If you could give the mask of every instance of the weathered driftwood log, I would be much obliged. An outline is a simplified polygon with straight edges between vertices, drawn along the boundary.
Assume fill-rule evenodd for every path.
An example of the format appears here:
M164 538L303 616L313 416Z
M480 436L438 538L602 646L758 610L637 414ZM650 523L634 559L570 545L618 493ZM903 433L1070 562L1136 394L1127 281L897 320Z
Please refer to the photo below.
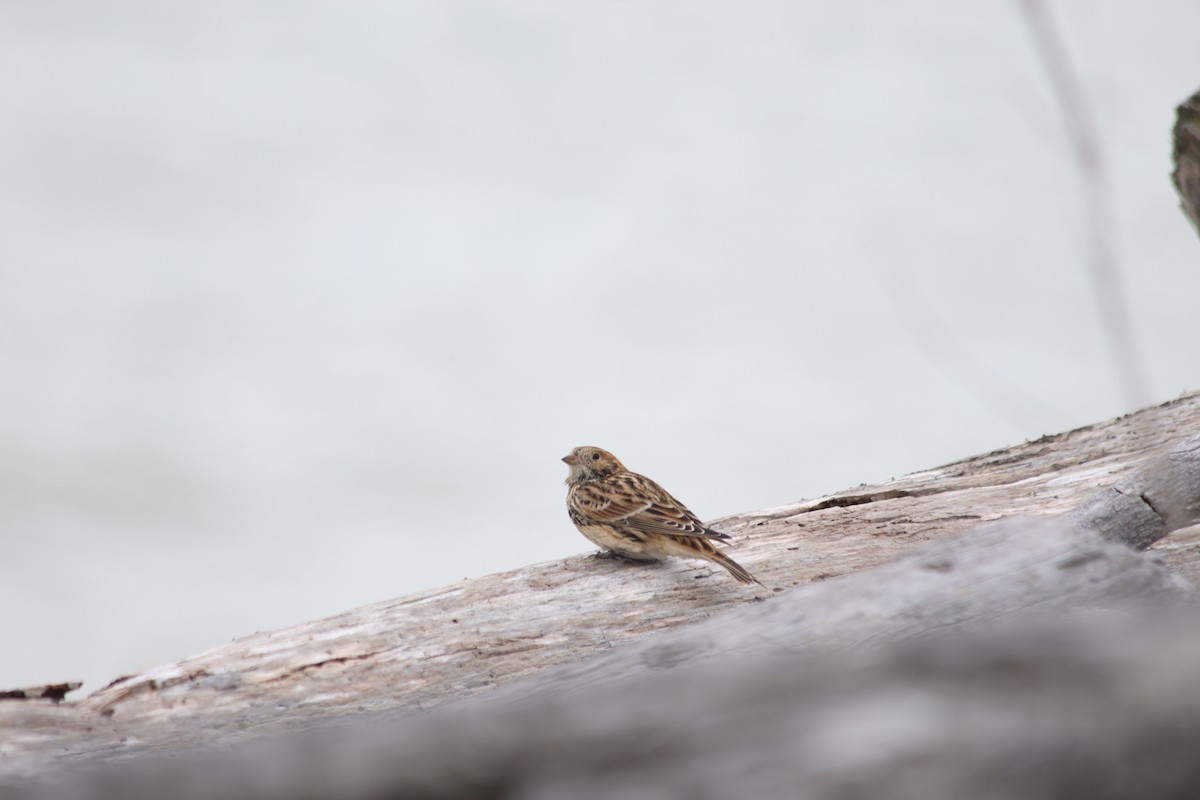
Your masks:
M82 701L59 704L0 702L0 774L27 775L57 769L66 758L107 757L243 741L264 734L311 727L323 720L432 707L601 653L615 646L742 606L760 607L754 594L706 568L683 563L644 567L578 557L463 583L453 587L367 607L295 628L248 637L180 662L123 679ZM1072 519L1111 538L1143 543L1197 522L1186 498L1200 495L1194 436L1200 435L1200 397L1189 396L1137 414L884 483L778 509L731 518L719 526L741 540L736 557L772 587L785 590L877 566L918 545L950 537L987 520L1016 515L1052 516L1082 506ZM916 619L922 612L931 630L953 623L936 604L918 613L899 592L894 601ZM1164 547L1162 558L1187 570L1199 561L1195 547ZM931 569L915 572L931 587L944 576ZM770 591L762 608L786 607ZM1070 577L1083 574L1062 569L1063 588L1071 592ZM822 640L815 631L801 628L806 639ZM1014 570L1009 579L1020 584L1025 574ZM826 626L842 630L844 625L831 619Z
M724 527L748 541L738 556L773 585L802 587L759 604L737 586L684 563L646 568L576 557L371 607L284 631L258 635L117 683L77 704L0 704L0 723L5 725L0 775L51 773L70 757L94 760L241 742L264 733L310 728L324 719L356 727L373 716L469 697L490 686L513 681L510 688L478 700L485 715L512 704L526 708L537 698L637 680L643 672L735 654L850 651L872 642L915 637L1033 608L1064 609L1110 605L1130 597L1168 595L1178 589L1158 563L1080 529L1090 528L1112 541L1169 543L1172 530L1193 531L1200 494L1200 398L1191 396L1127 417L889 482L777 510L735 518ZM944 539L987 518L1020 513L1050 516L1074 507L1074 514L1041 525L1028 520L990 527L892 565L837 581L823 579L877 565L920 542ZM736 610L581 664L575 662L657 629L669 629L732 609ZM349 795L397 778L394 770L339 785ZM1164 548L1162 557L1184 567L1198 562L1196 548ZM222 768L254 785L267 786L240 761ZM408 731L364 734L359 744L425 734ZM428 780L450 764L430 761L431 773L409 763L404 771ZM271 791L306 773L292 760Z
M1175 186L1180 196L1182 208L1198 232L1200 232L1200 92L1197 92L1177 108L1177 117L1173 131L1175 168L1172 175Z
M1181 777L1162 774L1142 751L1152 747L1171 757L1188 751L1183 777L1200 776L1200 764L1186 748L1200 743L1200 655L1200 625L1183 629L1193 646L1146 650L1132 628L1112 625L1107 616L1135 614L1146 604L1190 596L1185 582L1156 561L1061 519L998 522L869 572L799 588L771 602L747 606L594 658L514 682L503 689L414 717L353 723L220 755L146 759L52 781L41 796L70 800L233 797L250 799L417 797L823 797L872 796L895 798L1049 796L1073 781L1086 797L1113 796L1112 776L1130 777L1129 753L1142 756L1141 775L1170 790ZM1178 705L1158 691L1187 692ZM950 633L988 631L965 642ZM1181 723L1192 736L1179 741Z

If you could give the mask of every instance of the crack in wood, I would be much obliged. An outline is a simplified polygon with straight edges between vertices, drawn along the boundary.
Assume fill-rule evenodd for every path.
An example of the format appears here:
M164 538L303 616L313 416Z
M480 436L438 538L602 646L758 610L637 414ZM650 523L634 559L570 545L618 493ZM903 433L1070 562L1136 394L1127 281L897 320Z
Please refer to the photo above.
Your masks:
M318 669L331 664L343 664L358 661L363 661L373 658L378 655L377 651L353 656L347 656L333 657L319 661L301 665L291 672L296 673L302 673L311 669ZM280 676L274 680L282 679L286 676Z
M1171 527L1167 523L1167 517L1161 510L1156 507L1154 503L1149 497L1147 491L1141 491L1138 496L1141 501L1161 520L1163 521L1168 533L1171 531Z
M942 493L950 490L943 488L931 488L927 489L912 490L898 489L852 495L841 495L828 498L808 508L802 509L800 513L810 513L831 508L842 508L897 499L919 497Z

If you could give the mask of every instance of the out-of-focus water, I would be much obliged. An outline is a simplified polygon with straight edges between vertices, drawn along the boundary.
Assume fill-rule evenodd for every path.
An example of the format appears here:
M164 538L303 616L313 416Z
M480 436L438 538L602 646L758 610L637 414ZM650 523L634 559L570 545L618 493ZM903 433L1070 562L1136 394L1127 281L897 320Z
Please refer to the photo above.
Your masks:
M576 444L600 444L663 482L705 518L779 505L1125 413L1088 285L1079 190L1060 119L1015 2L548 2L150 3L22 2L0 6L0 642L0 687L83 678L88 691L121 674L245 635L448 582L589 549L564 516L561 455ZM1155 401L1200 385L1193 310L1200 288L1200 243L1181 215L1168 179L1173 107L1200 86L1200 6L1192 0L1055 3L1098 119L1113 180L1129 298Z

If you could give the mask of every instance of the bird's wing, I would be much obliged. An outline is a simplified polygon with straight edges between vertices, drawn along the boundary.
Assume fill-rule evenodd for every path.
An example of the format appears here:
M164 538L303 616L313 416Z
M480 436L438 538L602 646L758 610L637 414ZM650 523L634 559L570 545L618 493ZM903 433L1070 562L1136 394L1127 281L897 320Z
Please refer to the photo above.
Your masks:
M607 479L578 485L571 494L571 505L580 516L599 523L618 523L646 533L697 536L727 540L728 536L709 529L685 506L650 479L635 473L626 472Z

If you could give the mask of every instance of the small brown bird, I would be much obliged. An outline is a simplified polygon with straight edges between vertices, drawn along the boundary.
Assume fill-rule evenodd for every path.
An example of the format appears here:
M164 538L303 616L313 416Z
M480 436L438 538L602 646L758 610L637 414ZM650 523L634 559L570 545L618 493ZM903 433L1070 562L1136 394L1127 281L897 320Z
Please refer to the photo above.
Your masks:
M713 542L729 542L732 537L706 527L690 510L651 479L626 469L614 455L600 448L584 446L576 448L562 459L569 467L567 501L568 513L573 523L584 536L602 549L626 558L638 560L658 560L671 556L702 558L722 566L741 583L762 583L742 567L715 547Z

